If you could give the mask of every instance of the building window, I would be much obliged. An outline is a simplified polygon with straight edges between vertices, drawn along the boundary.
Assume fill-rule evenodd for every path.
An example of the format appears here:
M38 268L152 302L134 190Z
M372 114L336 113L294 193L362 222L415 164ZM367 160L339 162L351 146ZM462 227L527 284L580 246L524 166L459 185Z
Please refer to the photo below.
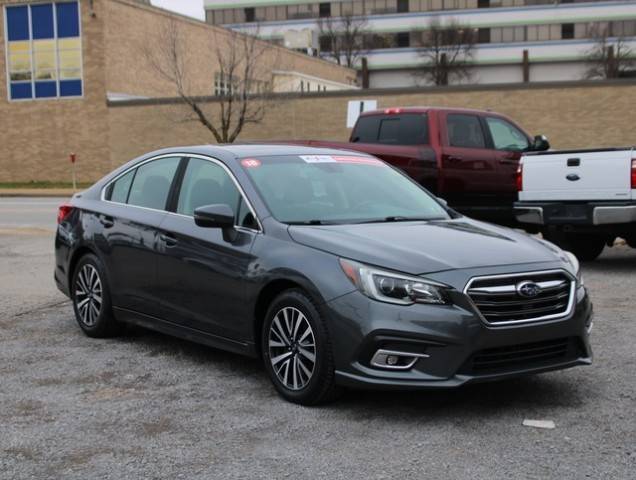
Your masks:
M222 74L218 72L215 75L214 92L216 96L227 96L232 94L232 92L238 90L238 80L226 74Z
M561 27L561 38L564 39L573 39L575 36L575 30L574 25L573 23L570 23L566 24L562 24Z
M477 42L480 43L490 43L491 41L491 29L489 28L479 28L477 34Z
M490 6L490 0L478 0L477 6L479 7L477 8L489 8Z
M400 32L396 34L396 44L398 48L405 48L410 46L410 33L408 32Z
M329 2L321 2L319 5L319 17L323 18L326 17L330 17L331 15L331 3Z
M29 5L5 6L6 30L6 49L9 77L9 99L14 100L24 100L38 98L80 97L83 93L80 26L78 2L58 2Z
M253 7L249 7L251 8L246 8L244 9L245 19L246 22L254 22L256 17L255 12L255 8Z
M404 13L409 12L409 0L398 0L397 3L397 12L400 13Z

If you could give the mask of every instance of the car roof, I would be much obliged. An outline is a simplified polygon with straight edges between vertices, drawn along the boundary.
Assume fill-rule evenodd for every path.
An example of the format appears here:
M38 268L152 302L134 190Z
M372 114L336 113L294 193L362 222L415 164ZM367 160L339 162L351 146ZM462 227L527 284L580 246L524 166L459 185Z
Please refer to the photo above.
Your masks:
M291 155L341 155L348 150L328 148L324 148L290 144L246 144L199 145L168 148L149 153L143 157L147 158L154 156L173 153L192 154L204 155L214 157L224 161L228 161L250 157L278 156ZM347 151L358 156L371 156L366 153L355 151Z

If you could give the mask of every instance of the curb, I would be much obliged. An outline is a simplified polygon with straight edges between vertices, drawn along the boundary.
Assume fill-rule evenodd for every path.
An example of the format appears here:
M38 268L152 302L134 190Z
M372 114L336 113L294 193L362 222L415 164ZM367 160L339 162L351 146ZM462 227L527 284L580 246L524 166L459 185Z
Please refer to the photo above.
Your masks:
M70 198L76 193L74 190L57 189L0 189L0 198L18 198L23 197L40 198L47 197Z

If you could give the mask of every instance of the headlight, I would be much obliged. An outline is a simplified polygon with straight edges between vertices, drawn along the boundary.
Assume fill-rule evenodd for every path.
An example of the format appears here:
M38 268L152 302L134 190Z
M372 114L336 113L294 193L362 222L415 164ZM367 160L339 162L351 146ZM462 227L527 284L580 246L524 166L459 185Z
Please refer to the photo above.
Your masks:
M567 251L562 251L565 255L567 260L572 266L573 272L577 279L577 286L583 286L584 282L580 268L580 263L575 255L571 252Z
M415 277L393 273L348 260L340 259L340 264L345 274L360 292L373 299L385 302L404 305L410 305L415 303L436 304L445 304L447 301L444 293L445 285Z

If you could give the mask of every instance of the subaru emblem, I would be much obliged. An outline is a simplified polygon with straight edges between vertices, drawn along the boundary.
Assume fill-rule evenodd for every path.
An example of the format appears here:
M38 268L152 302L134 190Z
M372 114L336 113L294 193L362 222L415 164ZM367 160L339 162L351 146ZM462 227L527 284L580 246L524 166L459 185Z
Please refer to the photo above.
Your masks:
M535 283L531 281L524 281L516 284L516 290L519 295L523 297L529 298L533 298L539 295L542 290L540 286Z

